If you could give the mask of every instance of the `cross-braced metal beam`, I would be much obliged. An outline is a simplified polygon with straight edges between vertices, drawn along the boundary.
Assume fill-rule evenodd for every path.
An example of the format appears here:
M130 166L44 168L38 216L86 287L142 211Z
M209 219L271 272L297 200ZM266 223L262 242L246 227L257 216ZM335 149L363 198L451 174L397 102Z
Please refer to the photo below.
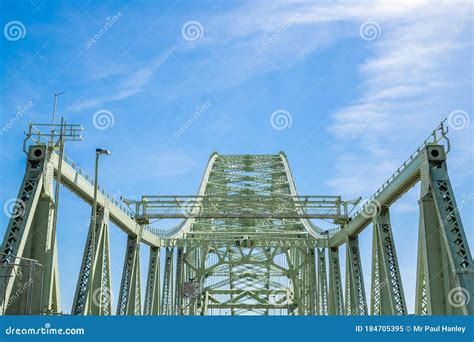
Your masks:
M338 247L332 247L328 249L329 253L329 280L328 301L329 315L344 315L343 290L341 277L339 257L339 252Z
M318 267L317 266L318 276L318 315L328 315L328 298L327 279L326 258L326 254L325 249L317 249Z
M150 253L147 279L145 297L143 315L159 315L160 313L160 248L154 247L150 249Z
M72 314L77 315L112 315L112 300L110 262L109 237L109 208L99 207L96 213L95 251L95 255L92 259L92 219L85 247L78 280L76 288L76 292L73 304Z
M345 310L347 315L367 315L367 307L363 275L362 272L362 266L360 256L358 238L354 237L355 238L348 238L346 244L346 296L345 301L346 305Z
M434 315L457 314L474 314L474 273L472 257L459 213L459 208L456 202L447 171L445 151L441 145L427 147L424 152L424 156L421 173L420 226L418 248L418 262L416 300L416 313Z
M140 245L137 239L129 236L127 241L127 245L120 289L118 298L117 311L118 315L141 315L141 292L140 257Z
M372 273L371 308L371 314L378 315L404 315L407 313L405 300L395 246L390 222L389 209L386 207L381 207L378 214L374 218L373 228Z
M9 314L23 314L29 312L34 314L55 313L60 312L59 278L57 258L57 247L52 234L53 224L53 217L55 208L53 190L53 170L48 163L48 154L46 146L32 145L28 151L26 172L18 196L11 204L13 209L0 252L1 265L0 270L0 277L2 284L0 295L3 312ZM29 302L26 297L27 292L23 289L29 266L21 265L21 259L32 259L43 267L35 269L27 284L32 295Z
M174 297L175 299L173 288L174 288L173 284L174 274L173 266L174 262L174 248L168 247L166 249L164 271L162 296L161 313L163 315L173 315L174 303Z

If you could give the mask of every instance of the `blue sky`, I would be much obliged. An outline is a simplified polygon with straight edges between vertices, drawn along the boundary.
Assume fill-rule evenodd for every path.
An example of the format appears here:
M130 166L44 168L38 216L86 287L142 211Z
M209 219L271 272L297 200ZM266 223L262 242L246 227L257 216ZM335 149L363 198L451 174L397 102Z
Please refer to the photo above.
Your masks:
M394 172L441 120L454 111L466 122L461 127L453 120L450 136L454 145L447 161L458 202L473 192L473 104L472 85L473 11L471 2L366 2L346 1L301 3L261 1L121 1L109 2L10 1L2 1L0 15L4 32L0 40L1 102L0 186L2 204L17 195L26 159L20 148L28 122L50 122L54 92L65 91L59 100L58 115L64 115L66 121L84 125L84 142L68 144L66 153L92 175L95 147L109 148L113 154L102 160L100 181L107 191L133 199L143 194L192 194L196 192L209 155L214 151L224 154L287 153L300 195L341 195L345 198L368 197ZM63 311L70 309L86 234L89 207L66 191L61 191L58 233ZM416 186L391 208L392 222L409 310L413 309L419 190ZM114 292L118 293L126 236L113 226L111 240ZM370 258L371 230L367 229L361 236L366 287L370 287ZM469 201L460 209L466 231L472 245L473 202ZM286 120L281 127L270 119L275 111ZM147 252L144 248L142 273L145 280ZM3 232L9 219L2 214L1 225ZM161 222L162 227L171 226L172 222Z

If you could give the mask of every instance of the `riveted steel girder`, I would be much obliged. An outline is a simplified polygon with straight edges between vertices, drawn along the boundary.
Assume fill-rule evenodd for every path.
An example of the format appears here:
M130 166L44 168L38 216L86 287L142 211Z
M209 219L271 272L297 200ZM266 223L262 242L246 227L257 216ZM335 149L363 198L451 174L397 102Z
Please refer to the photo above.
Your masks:
M390 221L389 211L387 207L381 207L379 211L374 218L374 224L372 258L372 278L371 301L371 314L380 315L404 315L407 313L405 300L395 246Z
M53 190L53 171L48 162L48 154L46 146L33 145L29 149L27 157L27 165L24 178L17 198L12 202L13 210L12 215L7 228L0 253L1 266L0 271L0 277L2 284L0 295L3 312L7 314L31 314L56 313L60 312L59 278L57 258L57 247L52 235L54 210L55 210ZM23 259L30 259L42 267L36 267L32 275L30 268L34 265ZM27 293L31 294L31 300L26 300ZM29 273L28 282L26 279Z
M160 313L160 249L156 247L151 247L149 261L146 288L143 315L159 315Z
M317 282L318 288L318 315L328 315L328 296L327 281L326 258L326 253L325 249L317 249L318 267L317 266L318 278L318 284Z
M108 208L98 207L96 214L96 224L94 258L92 258L92 219L90 225L83 256L72 309L72 314L77 315L112 315L112 301L109 242L109 212Z
M168 246L165 250L165 264L163 286L162 294L161 313L163 315L173 315L174 303L175 295L174 297L173 285L174 273L173 269L174 259L174 248Z
M363 275L359 249L358 237L351 238L349 237L346 243L346 296L345 300L346 308L345 306L346 315L367 315L367 307Z
M328 299L328 303L329 315L344 315L343 290L341 277L339 257L339 252L338 247L332 247L328 249L329 253L329 282Z
M136 238L129 236L127 242L124 264L120 289L117 307L117 315L141 315L141 290L140 259L140 245Z
M472 257L459 212L459 207L456 202L447 171L446 156L443 147L435 145L426 147L421 173L420 227L418 249L418 257L416 309L416 314L435 314L439 315L452 314L474 314L474 303L472 299L474 295L474 273Z

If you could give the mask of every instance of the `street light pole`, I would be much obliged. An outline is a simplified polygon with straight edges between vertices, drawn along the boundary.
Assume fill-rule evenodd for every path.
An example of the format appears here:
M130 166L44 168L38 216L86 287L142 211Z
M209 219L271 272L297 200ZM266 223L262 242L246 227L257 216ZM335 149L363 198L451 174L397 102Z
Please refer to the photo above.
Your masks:
M54 100L52 117L51 128L51 143L53 146L54 142L54 127L56 111L57 103L57 97L61 95L65 94L65 92L54 93ZM62 130L62 127L61 128Z
M92 214L91 233L91 263L89 271L89 292L88 313L92 315L92 307L93 293L92 284L93 278L92 270L94 269L95 249L95 236L97 225L97 204L98 182L98 169L99 159L100 155L110 155L111 153L109 150L97 148L96 150L95 165L94 189L93 200Z

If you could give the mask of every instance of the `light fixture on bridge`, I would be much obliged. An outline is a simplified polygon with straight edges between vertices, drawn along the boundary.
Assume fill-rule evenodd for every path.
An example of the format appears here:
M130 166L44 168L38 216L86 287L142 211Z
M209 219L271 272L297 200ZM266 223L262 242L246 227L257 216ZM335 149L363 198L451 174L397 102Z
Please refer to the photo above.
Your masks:
M98 182L98 173L99 159L100 155L109 155L111 154L110 150L100 148L96 148L95 169L94 187L93 206L91 230L91 263L94 264L95 250L95 228L97 225L97 204ZM89 285L88 283L90 293L92 293L93 288L92 287L92 279L89 279ZM90 306L88 310L92 310L92 306ZM92 311L89 311L90 315Z
M96 150L96 154L99 155L111 155L111 151L106 149L97 148Z

